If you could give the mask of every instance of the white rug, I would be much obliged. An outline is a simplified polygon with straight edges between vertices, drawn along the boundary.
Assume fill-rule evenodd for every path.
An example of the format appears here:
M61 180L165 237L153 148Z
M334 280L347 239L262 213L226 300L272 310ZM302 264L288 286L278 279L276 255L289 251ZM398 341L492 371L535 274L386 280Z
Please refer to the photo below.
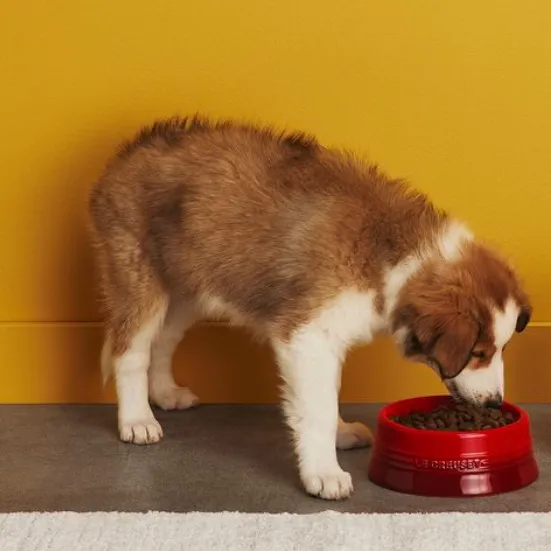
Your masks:
M432 514L358 515L329 512L311 515L220 513L192 513L186 514L164 513L21 513L0 515L0 551L116 551L120 550L137 551L218 551L266 550L283 551L327 550L352 551L454 551L481 551L549 551L551 547L551 513L464 514L458 513Z

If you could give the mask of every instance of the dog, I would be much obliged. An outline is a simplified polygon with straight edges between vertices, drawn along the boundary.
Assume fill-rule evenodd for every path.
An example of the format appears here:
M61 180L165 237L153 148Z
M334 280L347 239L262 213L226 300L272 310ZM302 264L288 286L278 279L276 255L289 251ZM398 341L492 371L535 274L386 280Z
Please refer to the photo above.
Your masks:
M114 376L117 391L119 435L123 441L142 445L158 442L163 434L149 403L166 410L190 408L199 402L192 391L175 383L171 368L172 354L188 328L199 320L220 318L246 328L272 345L282 381L282 410L292 434L301 481L308 494L331 500L348 498L353 491L352 477L339 466L336 450L371 445L372 435L362 423L345 423L339 415L338 399L343 358L351 346L368 343L381 334L391 335L405 358L423 363L436 371L453 396L477 405L499 406L503 398L503 350L515 332L523 332L533 311L521 281L509 263L475 237L465 224L432 205L428 197L351 153L323 146L313 137L230 120L215 122L197 115L156 121L122 144L92 188L89 198L90 231L105 319L105 337L101 360L104 379Z

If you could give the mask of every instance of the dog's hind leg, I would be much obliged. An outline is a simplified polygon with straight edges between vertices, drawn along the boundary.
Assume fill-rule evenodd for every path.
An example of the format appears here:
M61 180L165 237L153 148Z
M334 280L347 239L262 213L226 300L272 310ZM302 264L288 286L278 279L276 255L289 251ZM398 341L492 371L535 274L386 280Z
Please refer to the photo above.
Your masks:
M152 348L151 363L149 369L149 395L152 402L164 410L185 409L195 406L199 403L199 399L186 387L179 387L174 379L172 371L172 361L174 353L186 330L194 323L196 318L192 306L178 301L171 301L163 325L154 342Z

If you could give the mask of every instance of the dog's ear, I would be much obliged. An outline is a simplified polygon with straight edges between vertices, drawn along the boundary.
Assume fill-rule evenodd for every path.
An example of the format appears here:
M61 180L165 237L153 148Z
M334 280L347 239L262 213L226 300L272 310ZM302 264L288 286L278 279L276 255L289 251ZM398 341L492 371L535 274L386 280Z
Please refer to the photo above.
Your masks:
M522 333L528 324L531 318L532 313L532 309L530 305L526 305L522 307L522 308L518 316L515 329L517 333Z
M479 324L469 316L464 314L451 314L445 315L435 314L420 319L415 330L415 334L420 343L429 362L437 366L442 379L452 378L458 375L469 362L473 349L479 337Z
M448 378L452 378L458 375L468 363L471 357L472 351L477 341L479 334L479 327L474 321L466 316L457 316L455 319L449 322L435 343L429 356L436 361L443 379Z

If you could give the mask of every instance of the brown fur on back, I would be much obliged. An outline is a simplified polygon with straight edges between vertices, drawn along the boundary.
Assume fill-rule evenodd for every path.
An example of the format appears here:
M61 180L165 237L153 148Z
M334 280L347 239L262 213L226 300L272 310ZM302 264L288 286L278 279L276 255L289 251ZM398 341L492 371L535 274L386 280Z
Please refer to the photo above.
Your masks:
M229 122L213 124L202 118L162 120L143 130L134 139L122 146L91 193L90 204L93 240L97 256L108 326L129 328L138 324L152 311L174 299L196 304L214 299L225 303L250 325L285 336L299 324L307 320L326 299L346 287L381 289L383 271L399 262L426 240L430 241L446 219L423 195L410 190L402 181L391 179L372 166L346 153L326 148L303 134L279 134L270 129ZM121 350L131 330L120 329L113 346ZM384 306L379 292L378 305Z

